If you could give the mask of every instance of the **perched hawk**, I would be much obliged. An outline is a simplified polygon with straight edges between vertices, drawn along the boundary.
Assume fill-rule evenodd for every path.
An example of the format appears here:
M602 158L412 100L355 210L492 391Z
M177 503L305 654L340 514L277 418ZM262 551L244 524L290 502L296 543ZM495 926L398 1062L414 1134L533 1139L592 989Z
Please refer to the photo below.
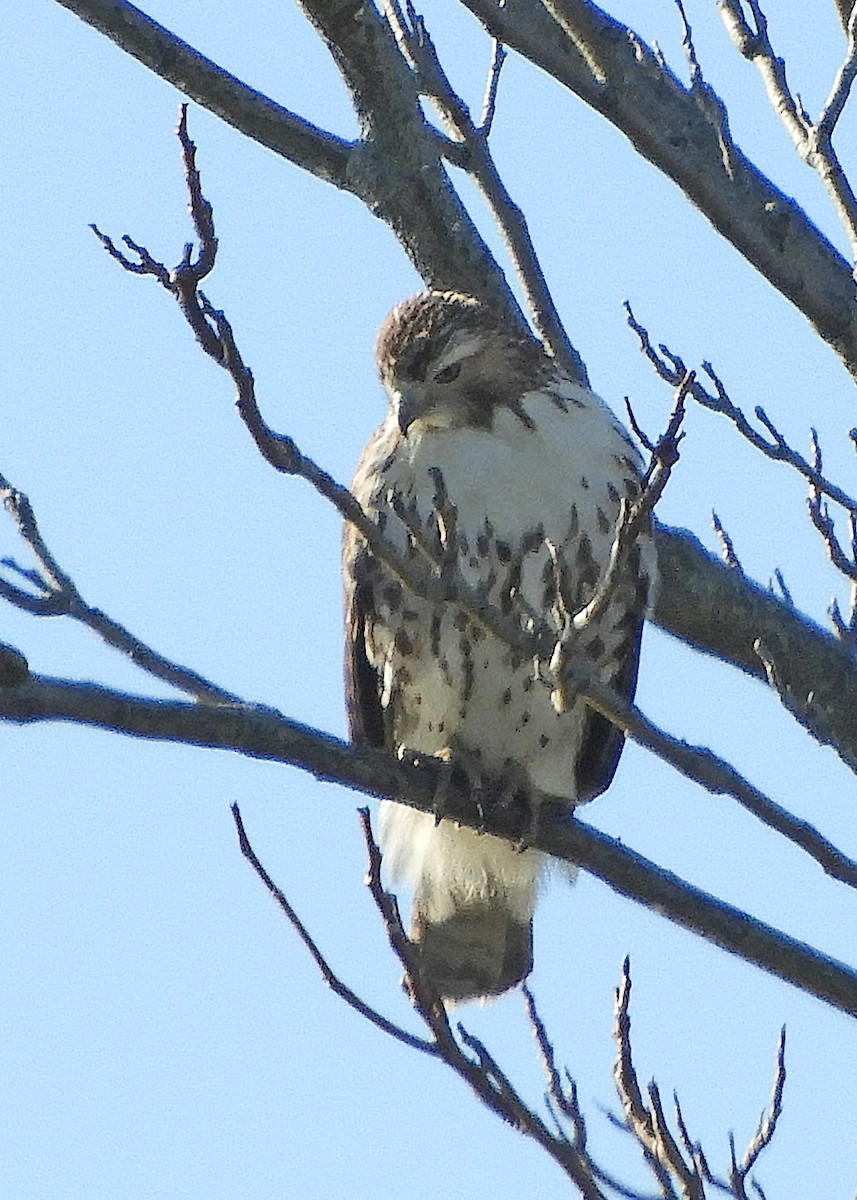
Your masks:
M402 554L426 563L426 552L455 557L462 576L491 602L525 620L527 608L557 622L556 578L547 543L560 547L566 565L566 602L576 611L591 598L608 561L622 499L636 497L640 484L639 454L598 396L570 379L538 344L471 297L427 291L396 306L383 324L377 344L377 367L389 400L387 417L365 448L352 487L367 513ZM397 752L405 748L459 762L471 778L490 777L567 798L570 808L601 793L613 779L624 735L580 702L557 714L548 685L535 677L532 660L523 660L452 604L434 605L405 589L349 526L344 543L347 702L353 739ZM546 856L398 804L382 805L381 843L394 879L414 889L412 937L420 948L420 968L442 997L456 1001L499 994L525 979L532 966L532 916ZM630 698L635 688L641 631L653 569L650 537L646 534L627 560L608 606L575 643L601 677Z

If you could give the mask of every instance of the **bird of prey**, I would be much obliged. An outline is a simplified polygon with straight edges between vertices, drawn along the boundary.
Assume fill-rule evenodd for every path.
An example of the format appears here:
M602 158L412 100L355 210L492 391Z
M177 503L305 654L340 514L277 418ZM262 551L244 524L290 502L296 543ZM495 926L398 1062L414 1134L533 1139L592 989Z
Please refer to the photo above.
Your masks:
M389 400L386 418L365 447L352 484L353 494L399 554L427 565L433 553L490 603L525 623L530 612L559 625L558 587L566 608L576 612L592 598L606 569L623 500L640 494L640 456L602 399L569 377L536 340L477 300L457 293L428 291L403 302L391 311L379 333L375 362ZM343 553L346 611L346 695L352 737L358 743L431 755L462 766L470 779L489 778L564 798L570 808L603 792L614 775L623 743L623 733L579 700L560 713L532 662L491 634L479 621L450 602L432 603L407 588L348 525ZM391 877L413 889L412 938L417 946L420 973L449 1002L496 996L522 981L532 969L532 917L546 855L393 802L383 803L380 841ZM624 560L606 608L578 633L573 647L600 677L629 698L634 694L642 625L654 576L652 539L646 530Z

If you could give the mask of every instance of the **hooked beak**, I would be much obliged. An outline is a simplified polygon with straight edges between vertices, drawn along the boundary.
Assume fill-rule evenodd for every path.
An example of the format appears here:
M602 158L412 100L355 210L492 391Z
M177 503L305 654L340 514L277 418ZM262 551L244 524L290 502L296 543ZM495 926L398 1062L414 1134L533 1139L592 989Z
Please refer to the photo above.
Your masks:
M397 420L401 434L406 435L412 423L423 415L427 409L426 396L420 388L400 388L395 395Z

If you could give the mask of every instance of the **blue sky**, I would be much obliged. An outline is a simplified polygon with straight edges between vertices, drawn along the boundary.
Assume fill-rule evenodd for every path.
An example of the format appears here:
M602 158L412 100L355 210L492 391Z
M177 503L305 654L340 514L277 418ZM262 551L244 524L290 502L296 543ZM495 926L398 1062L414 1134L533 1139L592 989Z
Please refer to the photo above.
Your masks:
M533 1147L479 1108L459 1081L370 1028L331 995L237 852L228 806L238 800L256 848L344 979L389 1015L413 1023L366 891L355 798L289 768L59 726L0 727L4 820L0 857L0 1155L5 1194L15 1198L336 1197L567 1194L563 1176ZM4 10L2 260L6 274L0 470L31 497L51 548L88 598L161 650L241 694L343 736L338 518L304 485L267 469L234 414L229 383L202 355L165 293L120 271L100 249L87 224L134 237L171 263L190 234L174 129L180 96L50 0L8 0ZM597 388L619 411L627 394L647 429L661 428L670 403L625 326L621 301L692 366L708 357L740 406L761 405L798 447L818 427L829 473L848 487L853 477L853 384L806 324L610 126L512 55L503 73L493 145L510 190L527 213L554 295ZM573 890L555 882L539 907L533 986L560 1057L578 1081L595 1148L616 1171L640 1180L633 1152L598 1111L616 1105L610 1078L612 999L625 953L633 959L635 1039L640 1075L679 1093L687 1121L716 1166L726 1164L728 1130L745 1143L768 1096L779 1027L787 1023L789 1079L781 1131L758 1171L769 1195L852 1195L857 1179L851 1116L857 1103L856 1032L847 1018L734 960L583 877ZM362 208L192 107L189 120L222 245L209 296L230 315L268 420L345 482L384 405L371 363L375 330L389 307L420 284L390 233ZM846 961L857 955L854 899L730 802L705 794L632 746L610 791L584 817L679 874ZM809 742L762 687L650 630L638 700L658 723L731 759L753 782L854 854L854 780L831 752ZM751 452L722 420L691 409L681 462L659 512L713 544L710 510L717 509L749 574L765 582L780 567L799 606L820 620L839 585L806 518L800 480ZM164 0L147 10L240 77L322 126L352 137L354 121L333 65L296 9L259 0L234 8ZM728 103L736 140L845 249L819 183L795 156L750 67L734 53L710 5L688 4L703 68ZM21 647L35 670L157 695L167 694L80 628L0 610L0 638ZM771 28L809 111L819 109L843 49L832 6L814 15L812 39L803 34L803 5L780 3ZM461 1014L535 1103L542 1086L519 996ZM456 84L478 105L490 48L471 19L443 0L424 7ZM616 9L683 72L678 20L671 3L649 0ZM838 142L853 171L854 120L846 113ZM0 526L0 554L22 555L10 523ZM497 243L475 197L465 191L487 235Z

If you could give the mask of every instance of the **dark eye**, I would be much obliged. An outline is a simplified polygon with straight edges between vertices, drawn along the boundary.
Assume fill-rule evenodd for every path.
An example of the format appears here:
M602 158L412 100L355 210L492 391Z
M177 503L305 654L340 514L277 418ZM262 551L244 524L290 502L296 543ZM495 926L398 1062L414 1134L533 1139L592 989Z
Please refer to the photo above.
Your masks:
M460 374L461 366L461 362L455 362L439 371L435 376L435 381L444 384L452 382L456 380Z

